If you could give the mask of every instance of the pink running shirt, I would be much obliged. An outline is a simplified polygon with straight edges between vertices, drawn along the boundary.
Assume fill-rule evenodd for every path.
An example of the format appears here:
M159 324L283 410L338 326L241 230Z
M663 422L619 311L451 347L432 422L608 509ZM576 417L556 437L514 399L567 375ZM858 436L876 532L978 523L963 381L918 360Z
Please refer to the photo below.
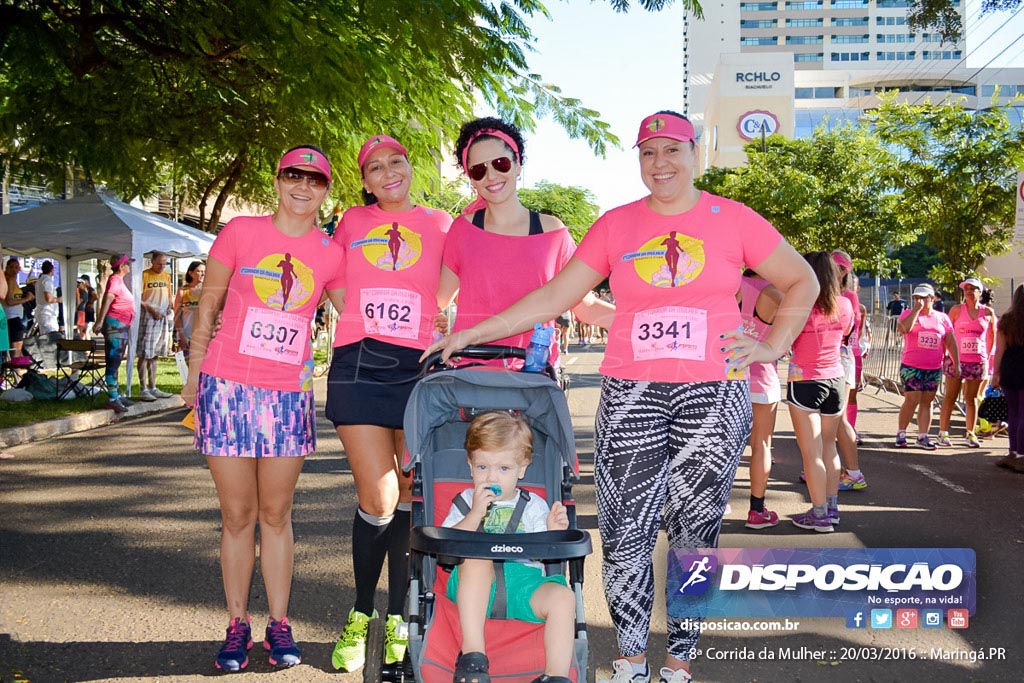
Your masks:
M988 347L988 330L991 321L987 316L990 309L982 305L978 306L978 316L975 320L971 318L966 305L962 304L959 309L959 314L954 324L955 335L961 363L980 363L987 360L991 351Z
M697 382L746 379L746 372L728 371L720 334L741 327L741 318L735 296L740 287L741 274L745 267L756 268L782 241L782 237L770 223L749 208L737 202L703 192L696 206L683 214L661 215L648 207L646 198L608 211L589 230L576 252L579 258L598 273L609 275L617 309L600 372L607 376L638 381Z
M861 350L860 343L860 324L862 315L860 308L860 301L858 296L854 291L846 290L841 295L851 303L854 318L853 323L853 329L849 336L849 346L855 358L859 358Z
M488 232L473 225L466 216L454 220L444 247L444 263L460 280L457 313L453 331L466 329L502 311L529 293L547 283L571 259L575 246L567 229L554 230L535 235L513 236ZM533 330L495 341L488 344L527 348ZM553 366L558 357L557 341L552 335L550 362ZM554 327L554 321L547 321L544 326Z
M341 218L334 239L344 249L346 298L345 310L340 314L335 332L334 345L340 347L368 337L407 348L424 349L433 341L434 320L438 311L437 294L444 242L453 218L444 212L420 206L401 212L386 212L376 204L349 208Z
M837 314L831 317L825 315L816 305L812 310L805 325L793 343L787 381L799 381L829 379L845 376L840 356L840 348L843 338L853 325L854 315L850 301L844 297L839 297L837 301L838 309Z
M925 370L935 370L941 368L945 348L943 340L946 334L953 332L953 325L948 316L944 313L933 310L930 315L918 315L913 327L904 337L904 346L901 363L910 367ZM899 320L903 320L911 314L911 309L901 313Z
M211 248L209 256L232 270L222 314L222 325L211 341L200 371L211 376L268 389L293 392L311 389L313 367L310 325L323 291L343 287L344 252L340 247L318 229L296 238L284 235L273 225L272 216L234 218L222 229Z
M120 275L112 275L107 279L106 290L113 298L106 315L128 325L132 323L135 313L135 305L133 296Z

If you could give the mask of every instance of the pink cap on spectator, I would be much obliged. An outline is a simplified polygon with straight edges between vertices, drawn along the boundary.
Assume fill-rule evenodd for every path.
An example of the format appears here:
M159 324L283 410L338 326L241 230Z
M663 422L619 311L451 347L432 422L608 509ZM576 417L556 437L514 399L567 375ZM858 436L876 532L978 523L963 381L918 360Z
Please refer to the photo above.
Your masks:
M325 176L330 183L331 177L331 166L328 160L321 151L308 147L300 147L291 150L283 155L277 166L277 171L296 166L309 166L314 168Z
M649 139L661 137L686 142L696 141L696 136L692 124L684 118L670 114L658 113L644 118L640 125L637 140L634 147Z
M123 254L112 257L110 261L110 265L112 269L116 269L125 264L126 263L134 262L136 259L129 257L131 256L127 254Z
M375 151L380 148L390 148L408 156L408 151L404 146L392 137L385 135L376 135L371 137L364 143L359 152L357 159L358 165L361 169L369 156Z
M848 254L840 250L836 250L831 253L832 258L835 264L844 269L852 273L852 262Z

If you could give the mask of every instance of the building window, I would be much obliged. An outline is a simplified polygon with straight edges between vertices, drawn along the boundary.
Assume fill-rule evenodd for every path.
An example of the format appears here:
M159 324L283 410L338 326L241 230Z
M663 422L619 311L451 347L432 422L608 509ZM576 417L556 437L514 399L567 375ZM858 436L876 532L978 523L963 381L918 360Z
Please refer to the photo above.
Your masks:
M830 87L814 87L814 97L817 99L832 99L841 97L841 89L839 88L828 86Z
M823 44L823 36L819 35L817 36L786 36L786 44L791 45Z
M962 57L962 50L948 50L944 51L922 51L922 60L954 60L952 59L960 60Z
M823 62L824 53L794 53L794 62Z
M914 51L907 52L901 51L896 52L877 52L876 58L880 61L911 61L915 59L916 52Z
M795 89L795 99L814 99L814 88L806 87L799 87Z
M830 59L834 62L839 61L843 62L852 61L869 61L869 52L833 52Z
M777 10L778 2L740 2L740 11L772 11Z
M831 7L834 9L860 9L868 7L868 0L832 0Z
M868 34L862 35L837 35L833 34L830 41L834 44L853 44L868 43L870 38Z
M773 19L767 20L741 20L740 24L741 28L777 28L777 20Z
M873 94L873 89L869 88L861 88L849 87L849 95L851 98L854 97L869 96Z
M995 95L995 84L986 84L981 86L981 97L991 97ZM1004 90L1000 89L1001 96Z
M832 18L832 26L842 26L846 27L851 26L867 26L869 23L869 17L860 17L852 18L846 17L848 18Z
M786 27L819 27L823 25L823 19L818 18L816 19L786 19Z
M914 34L877 34L876 39L878 43L911 43L915 42L915 38Z
M877 9L886 9L909 8L912 3L908 0L877 0Z
M823 9L823 1L821 0L815 1L787 1L785 7L788 10L800 10Z
M924 33L922 36L922 42L935 42L939 43L943 42L943 38L940 34L936 34Z
M903 16L895 16L884 17L880 16L876 18L876 25L881 26L899 26L906 25L908 22L907 17Z
M740 41L741 46L756 46L777 45L778 41L777 36L765 36L761 37L742 37Z

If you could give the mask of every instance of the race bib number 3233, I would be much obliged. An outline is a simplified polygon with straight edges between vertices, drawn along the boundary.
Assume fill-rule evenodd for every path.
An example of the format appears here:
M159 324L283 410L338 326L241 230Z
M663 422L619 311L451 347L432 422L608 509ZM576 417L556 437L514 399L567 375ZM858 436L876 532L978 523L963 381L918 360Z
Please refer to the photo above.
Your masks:
M640 361L666 358L684 360L704 361L708 330L706 310L690 307L668 306L638 312L634 317L631 337L634 360Z

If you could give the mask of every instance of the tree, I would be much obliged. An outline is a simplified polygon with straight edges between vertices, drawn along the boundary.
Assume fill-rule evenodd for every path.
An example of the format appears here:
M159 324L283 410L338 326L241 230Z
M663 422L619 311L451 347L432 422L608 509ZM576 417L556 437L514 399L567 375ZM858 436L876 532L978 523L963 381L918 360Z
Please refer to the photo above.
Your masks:
M974 275L987 257L1007 253L1013 233L1016 170L1024 165L1024 130L1011 126L1006 106L974 111L964 109L962 104L900 104L892 93L883 98L880 107L869 115L879 139L899 150L895 179L903 197L896 208L902 220L927 236L928 243L937 249L941 262L931 269L930 276L947 290L953 290L965 277Z
M358 196L358 171L351 162L365 136L383 130L403 140L418 170L435 165L461 122L470 117L477 92L503 116L530 130L535 116L550 115L572 135L586 139L597 155L618 142L599 115L529 70L526 56L533 38L525 20L546 10L539 0L433 0L413 3L406 0L185 0L157 4L135 0L26 0L0 6L0 149L10 158L34 160L49 178L62 178L67 166L78 168L91 183L107 183L125 196L148 196L170 181L180 188L181 197L199 206L201 228L213 229L229 196L266 205L271 199L268 181L280 152L298 143L313 143L330 151L335 163L335 199L352 203ZM641 0L641 6L657 10L671 0ZM620 11L629 7L628 0L608 0ZM419 173L421 191L434 174ZM680 0L688 8L700 10L696 0Z
M768 136L764 152L759 141L746 145L747 167L726 170L711 169L697 180L697 186L742 202L766 218L800 251L843 249L853 256L855 269L883 275L893 270L896 264L888 254L890 249L912 241L915 235L898 220L894 207L896 200L892 178L894 156L862 127L844 125L830 131L823 126L816 130L811 138L790 140L778 135Z
M913 31L933 29L939 32L944 42L955 43L961 40L963 29L961 14L958 7L960 3L949 0L914 0L908 13L909 25ZM999 11L1015 10L1022 4L1024 0L982 0L980 16Z
M565 186L547 181L542 181L533 188L519 190L519 196L522 203L526 208L555 216L565 224L577 245L598 217L599 209L594 196L589 190L576 186Z

